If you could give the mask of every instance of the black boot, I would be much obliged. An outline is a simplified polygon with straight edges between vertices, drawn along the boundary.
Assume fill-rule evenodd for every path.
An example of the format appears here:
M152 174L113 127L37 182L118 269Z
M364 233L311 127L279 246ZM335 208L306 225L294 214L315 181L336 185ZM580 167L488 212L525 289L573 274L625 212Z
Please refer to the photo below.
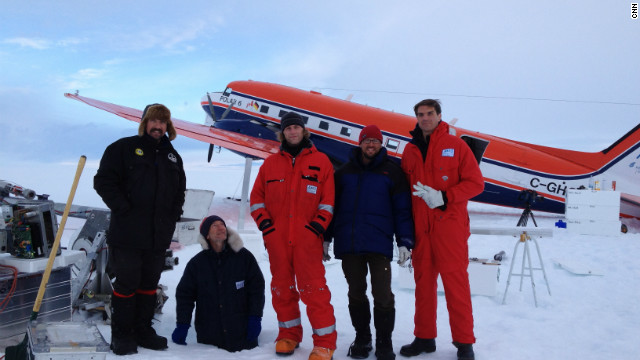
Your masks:
M137 294L136 311L137 309L135 329L137 344L142 347L153 350L163 350L168 348L166 338L158 335L152 326L152 322L155 311L157 295Z
M111 300L111 342L110 347L114 354L119 355L127 355L137 353L137 344L135 338L134 325L136 301L136 297L132 296L127 298L118 296L112 293Z
M400 354L406 357L410 357L419 355L423 353L428 353L435 352L436 348L435 339L424 339L416 337L412 343L407 345L402 346L400 350Z
M393 360L397 357L393 351L392 339L391 336L394 329L395 321L395 309L387 310L382 310L374 307L374 323L376 330L376 348L375 355L378 360Z
M370 352L372 349L372 339L371 334L363 336L357 332L354 342L350 346L347 355L352 358L357 359L364 359L368 357Z
M475 358L474 352L473 349L472 344L467 344L459 343L454 341L453 344L458 349L457 354L458 360L474 360Z
M353 327L356 331L356 338L349 348L347 355L355 359L364 359L368 357L370 352L372 349L372 337L370 329L370 323L371 315L368 302L363 302L361 303L349 303L349 310Z

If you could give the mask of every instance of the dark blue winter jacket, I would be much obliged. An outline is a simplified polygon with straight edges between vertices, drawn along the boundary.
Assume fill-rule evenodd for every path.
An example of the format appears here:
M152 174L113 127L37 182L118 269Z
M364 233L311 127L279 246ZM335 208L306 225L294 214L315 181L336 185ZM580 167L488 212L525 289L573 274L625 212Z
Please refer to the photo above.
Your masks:
M344 254L380 253L391 260L393 256L393 244L394 234L398 245L412 249L414 244L414 229L411 208L411 193L405 176L399 165L388 157L384 147L366 167L361 161L361 150L358 146L352 150L349 161L335 172L335 201L334 216L329 230L325 236L325 241L334 240L334 253L336 258L341 259Z
M232 352L257 347L257 341L249 342L247 338L248 316L262 317L265 300L265 283L263 275L254 256L245 248L238 234L231 229L227 229L229 236L224 250L220 254L209 248L207 241L201 235L199 240L205 250L197 254L188 262L183 275L176 289L176 321L180 324L190 324L194 307L196 312L194 323L198 342L214 345Z

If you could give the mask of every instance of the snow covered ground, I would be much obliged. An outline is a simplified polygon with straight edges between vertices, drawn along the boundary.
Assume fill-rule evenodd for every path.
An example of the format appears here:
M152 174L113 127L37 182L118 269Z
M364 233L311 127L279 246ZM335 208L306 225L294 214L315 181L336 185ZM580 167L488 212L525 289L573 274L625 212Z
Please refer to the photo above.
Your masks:
M471 257L490 258L502 249L508 254L501 266L496 296L473 296L477 359L635 359L640 349L640 344L637 340L640 333L640 310L638 306L640 263L637 258L640 253L640 234L628 233L613 237L579 236L568 234L566 230L556 229L552 238L538 238L551 292L549 297L541 271L533 271L539 307L535 306L530 280L526 277L520 293L519 279L513 276L505 305L502 301L516 238L509 236L472 235L469 242ZM252 359L276 359L273 342L277 334L276 316L270 304L270 295L268 291L259 348L237 354L196 343L194 330L190 330L186 348L172 343L168 351L158 353L143 349L132 358L144 359L173 358L210 359L234 359L240 356ZM338 328L338 348L333 358L345 360L347 350L355 335L349 319L347 304L347 287L339 262L334 260L326 265L328 283L331 290ZM399 276L410 275L393 263L393 289L396 296L397 318L393 338L395 351L413 339L414 294L411 289L401 288ZM173 330L175 317L175 304L172 295L186 261L200 250L199 245L191 245L175 254L180 257L181 265L163 275L161 283L169 286L170 297L157 328L161 334L169 336ZM437 352L418 358L439 359L455 359L456 351L452 345L444 294L439 296ZM514 226L521 212L472 204L471 224L484 225ZM256 230L253 234L244 234L245 246L255 254L268 282L270 277L267 257ZM602 274L602 276L578 276L553 264L552 258L581 264ZM303 342L291 359L302 360L307 358L312 346L309 323L303 315L305 334ZM229 201L214 201L213 212L222 214L227 218L234 217ZM558 218L537 214L536 219L540 227L552 227ZM516 272L522 255L517 255Z
M495 296L472 296L477 342L474 347L477 359L519 359L638 359L640 352L640 307L640 223L628 222L630 233L607 237L569 234L566 229L555 229L553 236L538 240L551 291L549 296L541 271L534 271L538 306L535 306L530 280L526 278L519 292L519 277L512 278L506 302L502 302L516 238L511 236L485 235L472 235L469 241L470 257L491 258L502 249L508 255L499 267L499 277ZM276 359L273 342L277 334L277 322L268 291L258 348L238 353L230 353L214 347L196 343L194 329L190 329L186 347L170 343L168 350L159 352L143 349L127 358L145 360L178 359ZM222 158L231 160L216 164L207 168L191 165L187 171L189 188L215 189L216 193L210 213L221 215L230 227L237 227L239 202L226 197L239 196L238 183L241 179L243 161L240 157ZM347 359L346 352L355 334L350 322L347 304L347 286L338 260L326 263L327 279L337 320L338 344L334 359ZM393 288L396 298L397 317L393 339L395 352L413 339L414 290L401 287L401 276L411 276L393 262ZM174 292L188 259L202 249L195 243L175 252L181 263L173 269L162 274L161 283L167 286L169 298L155 326L160 335L170 337L175 325L175 307ZM470 203L471 223L476 226L515 226L522 211L479 204ZM452 345L444 294L439 294L437 352L421 356L417 359L456 359L456 350ZM269 264L259 233L247 213L243 238L246 246L257 258L268 284L270 280ZM306 360L312 347L310 326L303 311L304 341L289 360ZM559 259L569 263L577 263L600 274L591 276L575 275L554 264L551 259ZM539 227L553 228L556 221L563 217L534 212ZM6 177L26 187L42 188L23 179L26 172ZM99 325L106 340L110 340L109 326ZM82 176L88 184L93 175L90 170ZM519 254L515 259L517 271L522 258ZM537 264L536 252L532 246L533 264ZM106 359L118 359L114 354L108 354ZM259 163L255 163L253 172L255 177ZM92 192L85 185L81 192ZM55 201L64 201L58 195Z

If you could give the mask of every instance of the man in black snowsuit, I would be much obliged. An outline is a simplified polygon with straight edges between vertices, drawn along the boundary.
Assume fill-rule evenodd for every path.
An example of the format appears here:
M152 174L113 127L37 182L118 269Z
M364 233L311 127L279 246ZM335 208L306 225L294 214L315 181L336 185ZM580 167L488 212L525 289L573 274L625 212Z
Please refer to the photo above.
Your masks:
M167 339L156 334L152 326L152 319L155 312L157 287L165 261L165 251L169 246L185 200L186 179L182 159L170 143L176 136L169 109L159 103L145 107L137 135L120 139L107 147L101 160L99 168L94 178L94 188L111 211L111 217L107 238L109 248L108 271L115 276L114 289L111 298L111 327L112 333L111 350L118 355L137 353L137 346L157 350L167 349Z
M261 322L265 301L265 280L254 256L243 246L243 242L239 235L231 229L227 229L225 222L218 216L213 215L204 219L201 225L199 241L204 249L192 258L187 264L183 275L176 289L176 327L171 338L177 344L186 345L186 339L195 304L196 312L194 323L198 342L216 346L232 352L255 348L258 344L258 336L261 331Z

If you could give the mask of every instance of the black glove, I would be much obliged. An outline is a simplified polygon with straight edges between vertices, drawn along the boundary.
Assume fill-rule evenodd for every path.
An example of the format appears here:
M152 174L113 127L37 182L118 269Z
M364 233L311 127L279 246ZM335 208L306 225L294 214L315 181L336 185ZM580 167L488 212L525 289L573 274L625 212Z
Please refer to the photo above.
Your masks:
M318 236L325 232L325 229L318 223L314 221L312 221L308 225L304 226Z
M272 219L265 219L260 223L258 227L259 229L263 234L263 236L265 236L270 233L274 231L275 229L271 220Z

